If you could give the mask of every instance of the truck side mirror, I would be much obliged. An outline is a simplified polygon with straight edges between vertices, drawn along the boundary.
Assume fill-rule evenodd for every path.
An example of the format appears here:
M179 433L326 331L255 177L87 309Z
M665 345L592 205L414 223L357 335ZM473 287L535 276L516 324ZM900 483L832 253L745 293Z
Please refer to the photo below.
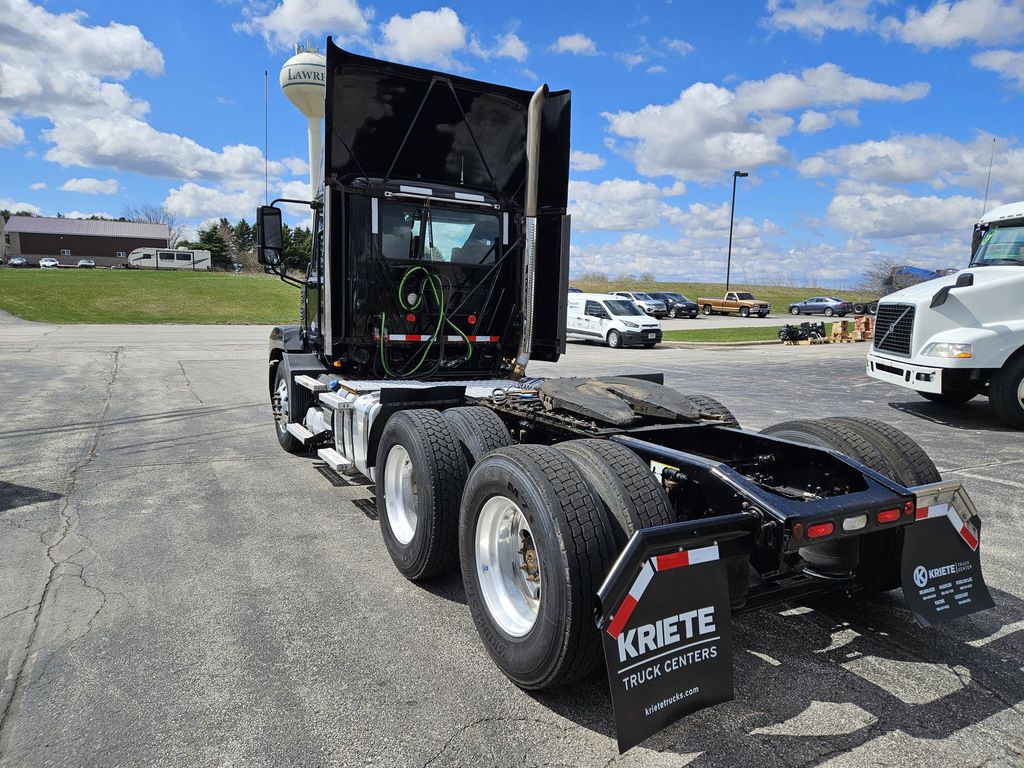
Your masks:
M281 210L273 206L261 206L257 212L257 252L259 264L272 267L280 265L283 259L283 243Z
M955 285L949 286L945 286L939 289L934 295L930 303L930 308L934 308L943 305L946 301L951 290L971 286L974 284L974 274L967 272L958 275Z

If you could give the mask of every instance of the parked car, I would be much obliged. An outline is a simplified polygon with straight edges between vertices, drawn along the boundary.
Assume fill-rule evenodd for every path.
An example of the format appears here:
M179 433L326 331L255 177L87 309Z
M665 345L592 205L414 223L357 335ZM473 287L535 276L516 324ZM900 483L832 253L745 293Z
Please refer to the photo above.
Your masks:
M582 293L581 289L576 288L569 285L568 289L568 293Z
M841 317L854 310L853 303L833 297L812 297L803 301L790 304L789 311L792 315L811 314L823 314L830 317L834 315Z
M14 267L24 267L28 266L28 261L24 257L16 256L10 259L7 266Z
M646 314L658 317L662 317L668 314L668 310L664 302L653 298L648 294L644 292L615 291L610 294L631 300L639 306Z
M78 260L77 265L78 268L95 268L96 264L94 260L90 259L83 258Z
M39 260L39 267L43 269L54 269L59 267L59 263L57 259L52 257L45 257Z
M699 308L697 304L680 293L660 292L650 292L649 295L654 299L664 302L668 310L668 316L672 318L683 317L696 318L698 313Z
M770 313L771 307L769 303L758 300L749 292L734 292L730 291L721 299L705 297L699 297L697 301L705 315L736 313L745 318L755 314L762 319Z
M580 292L568 296L566 330L568 335L595 341L603 341L613 349L636 344L650 349L662 340L662 333L659 322L646 317L635 301L616 294L593 294Z

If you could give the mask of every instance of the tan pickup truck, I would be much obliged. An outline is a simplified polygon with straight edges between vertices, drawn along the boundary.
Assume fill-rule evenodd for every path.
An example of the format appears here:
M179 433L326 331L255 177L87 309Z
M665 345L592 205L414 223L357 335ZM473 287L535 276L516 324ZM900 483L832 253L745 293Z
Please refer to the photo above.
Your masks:
M766 302L757 300L752 294L745 292L728 292L723 299L703 298L698 298L697 303L704 315L738 313L742 318L755 314L759 317L766 317L771 309L771 305Z

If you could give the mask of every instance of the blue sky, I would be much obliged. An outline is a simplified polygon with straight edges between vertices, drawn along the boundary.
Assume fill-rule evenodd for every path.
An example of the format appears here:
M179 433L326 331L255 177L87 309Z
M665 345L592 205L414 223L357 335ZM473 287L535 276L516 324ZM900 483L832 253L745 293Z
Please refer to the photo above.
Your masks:
M713 4L664 0L578 4L536 3L502 4L291 0L162 3L0 0L0 207L24 207L47 215L118 214L128 205L161 204L194 227L214 217L249 218L263 195L263 70L270 71L270 194L301 196L307 187L305 123L276 87L276 75L296 40L332 36L353 50L531 89L541 82L573 90L573 169L571 186L573 271L653 272L665 278L716 279L724 272L732 170L750 171L738 190L734 269L739 280L851 286L872 261L884 256L927 266L957 266L966 260L971 226L982 211L990 152L996 150L989 204L1024 199L1024 146L1020 141L1024 83L1024 0L959 0L910 4L864 0L778 0Z

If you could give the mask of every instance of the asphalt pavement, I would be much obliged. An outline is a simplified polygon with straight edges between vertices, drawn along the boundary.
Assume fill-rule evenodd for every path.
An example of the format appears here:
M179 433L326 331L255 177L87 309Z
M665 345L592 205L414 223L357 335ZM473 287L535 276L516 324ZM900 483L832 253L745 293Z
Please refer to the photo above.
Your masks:
M1024 440L992 418L983 399L953 410L863 376L865 345L613 350L577 342L560 363L530 366L535 375L665 371L669 385L718 397L751 429L798 417L861 415L883 419L909 432L932 454L944 476L965 481L983 518L983 564L996 609L926 631L915 627L898 591L863 601L815 601L743 615L735 619L735 699L678 722L622 757L617 756L607 684L601 674L564 689L533 695L518 690L499 673L479 642L456 575L415 586L398 575L384 549L366 485L341 482L314 459L286 455L276 444L267 395L264 327L54 326L0 321L0 528L0 766L262 766L377 765L400 766L791 766L1024 765L1024 593L1020 554L1024 546Z

